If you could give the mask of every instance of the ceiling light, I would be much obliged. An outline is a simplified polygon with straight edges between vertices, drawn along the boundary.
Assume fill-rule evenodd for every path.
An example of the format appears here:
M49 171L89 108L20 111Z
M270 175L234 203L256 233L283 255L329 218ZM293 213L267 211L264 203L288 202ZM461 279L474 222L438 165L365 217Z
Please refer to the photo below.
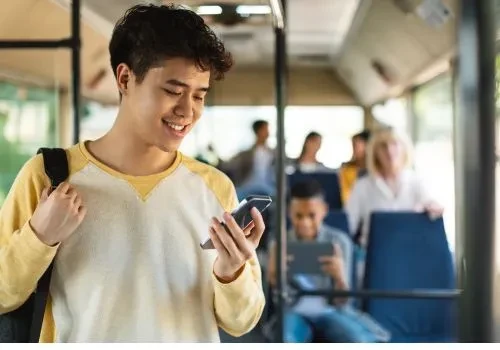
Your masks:
M217 15L222 14L222 8L221 6L213 5L207 5L203 6L199 6L197 9L196 13L199 15Z
M264 5L240 5L236 7L236 12L241 15L261 15L270 14L271 10L270 6Z

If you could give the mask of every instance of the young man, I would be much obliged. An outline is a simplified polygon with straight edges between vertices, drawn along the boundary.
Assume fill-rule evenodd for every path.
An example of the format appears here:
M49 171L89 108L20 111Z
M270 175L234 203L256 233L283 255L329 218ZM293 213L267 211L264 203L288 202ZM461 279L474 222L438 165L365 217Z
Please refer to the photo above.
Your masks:
M115 27L109 47L112 66L121 98L119 110L114 126L104 137L92 142L84 142L67 149L70 167L70 180L49 193L41 156L34 157L21 170L0 213L0 312L4 313L17 308L27 299L51 261L55 262L40 342L219 342L218 326L235 336L249 332L259 320L264 304L259 265L254 252L264 229L262 218L258 212L253 212L254 226L244 233L227 213L237 205L234 187L227 177L213 168L188 158L176 150L201 116L205 96L212 78L220 78L232 65L231 58L215 35L194 12L170 6L139 5L130 9ZM217 250L201 250L200 243L209 234ZM228 233L216 218L227 221Z
M274 170L275 152L266 144L269 137L269 125L267 121L262 120L258 120L253 123L252 128L255 135L255 143L250 149L240 152L227 163L225 169L230 173L237 188L239 198L242 199L251 194L274 195L275 188L274 183Z
M334 244L334 255L321 257L318 263L322 264L324 275L308 275L292 276L297 282L307 284L309 288L317 289L332 288L339 290L349 290L352 267L352 244L349 238L348 234L328 226L323 223L328 211L321 185L314 181L296 184L292 189L289 211L292 227L288 237L289 240L328 242ZM345 298L337 298L331 306L326 297L302 297L285 313L285 325L284 334L286 342L295 343L311 342L316 335L329 342L379 342L388 340L389 336L386 331L368 316L361 313L349 305L349 300ZM276 252L275 245L271 246L268 267L268 278L271 285L276 285Z

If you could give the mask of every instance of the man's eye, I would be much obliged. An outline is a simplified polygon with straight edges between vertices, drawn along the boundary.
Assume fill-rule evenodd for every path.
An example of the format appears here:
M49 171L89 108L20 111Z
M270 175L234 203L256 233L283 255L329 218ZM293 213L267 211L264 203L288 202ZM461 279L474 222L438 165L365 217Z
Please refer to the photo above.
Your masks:
M178 96L182 94L180 93L178 93L167 89L163 89L166 93L171 95Z

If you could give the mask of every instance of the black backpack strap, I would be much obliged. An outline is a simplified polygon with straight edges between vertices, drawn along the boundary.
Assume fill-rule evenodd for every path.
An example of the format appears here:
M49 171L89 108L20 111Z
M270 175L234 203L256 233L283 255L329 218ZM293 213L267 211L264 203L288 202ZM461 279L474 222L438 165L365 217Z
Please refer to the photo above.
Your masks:
M51 182L52 189L53 188L57 187L60 183L65 181L69 175L69 166L67 156L65 150L60 148L40 148L37 153L42 154L44 162L45 171Z
M52 262L39 280L34 298L34 307L32 321L30 331L30 343L38 343L40 336L46 305L49 293L50 282L53 265ZM69 176L69 165L65 149L55 148L51 149L47 148L41 148L37 153L43 156L45 171L51 182L52 189L55 189L60 183L65 181Z

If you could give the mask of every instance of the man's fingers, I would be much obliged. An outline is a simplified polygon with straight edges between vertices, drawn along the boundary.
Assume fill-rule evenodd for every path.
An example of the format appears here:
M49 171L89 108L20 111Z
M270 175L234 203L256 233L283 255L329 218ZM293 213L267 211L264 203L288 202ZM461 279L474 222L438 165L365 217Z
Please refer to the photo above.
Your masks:
M256 208L252 208L251 211L251 215L253 219L253 222L255 226L252 230L252 234L248 237L251 242L256 246L259 244L260 240L261 239L265 229L265 224L262 216L260 212Z
M82 203L82 201L81 196L77 195L76 195L73 200L73 203L75 207L79 209L81 207Z
M212 221L212 228L214 229L215 233L231 257L234 257L238 255L239 251L235 243L231 234L231 233L227 232L226 230L219 221L215 218L213 218Z
M240 242L244 241L244 234L242 230L231 215L228 213L224 213L223 216L224 221L230 235L232 235L235 240L236 240L239 246Z
M244 232L243 230L245 236L249 236L254 228L255 228L255 225L253 221L245 228Z
M239 251L246 257L251 255L251 251L248 245L245 234L239 226L234 219L229 213L225 213L223 216L228 230L234 241L238 247Z
M87 212L87 208L84 206L80 206L78 209L78 217L80 221L81 222L85 217Z
M215 232L215 231L211 226L209 229L209 235L214 246L220 256L227 257L230 255L220 240L218 236Z
M49 195L50 187L45 187L47 188L44 188L41 194L40 201L42 202L46 201Z
M67 192L66 191L66 196L72 201L74 202L76 199L78 195L78 193L75 189L70 186Z
M65 182L61 182L54 191L59 193L62 194L66 194L70 188L70 187L69 183Z

